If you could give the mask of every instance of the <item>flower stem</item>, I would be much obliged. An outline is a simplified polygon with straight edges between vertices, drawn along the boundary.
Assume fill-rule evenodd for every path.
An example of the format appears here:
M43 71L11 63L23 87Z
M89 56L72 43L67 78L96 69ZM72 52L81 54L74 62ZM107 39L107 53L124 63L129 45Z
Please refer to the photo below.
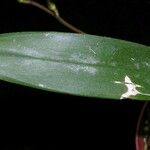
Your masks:
M144 112L147 106L148 106L148 102L145 102L140 113L138 120L136 129L135 142L136 150L140 150L139 144L140 146L139 140L139 138L140 134L139 136L141 121L142 123L142 118L144 114ZM147 143L143 143L146 144L144 146L144 150L147 150Z
M60 13L57 14L53 11L48 9L48 8L44 6L39 3L32 0L18 0L20 3L29 4L38 8L42 10L55 18L56 18L56 20L60 22L60 23L68 28L73 31L77 33L82 33L83 35L84 32L72 25L62 18L59 14Z

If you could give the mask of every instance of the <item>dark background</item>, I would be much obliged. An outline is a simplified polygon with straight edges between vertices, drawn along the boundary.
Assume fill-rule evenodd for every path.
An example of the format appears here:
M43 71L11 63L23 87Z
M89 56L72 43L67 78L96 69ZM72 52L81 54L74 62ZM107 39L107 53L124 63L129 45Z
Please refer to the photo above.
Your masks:
M143 102L127 100L119 101L114 101L99 99L88 98L84 97L70 96L62 94L52 93L16 85L1 81L0 86L1 114L1 130L2 133L1 150L31 150L68 149L86 149L88 148L93 150L97 149L101 149L105 150L109 149L122 150L135 150L134 143L135 132L138 116L142 107ZM69 22L87 33L96 35L112 37L136 42L147 45L150 45L150 0L85 0L55 0L61 16ZM28 5L19 4L14 0L4 0L0 2L0 33L27 31L50 31L71 32L70 30L60 24L52 17L38 9ZM40 0L41 3L46 4L45 0Z
M148 45L150 45L149 38L150 40L150 0L89 0L83 1L85 0L54 0L59 10L61 16L69 22L86 32L92 34L117 38L136 42ZM0 26L0 33L10 32L25 31L54 31L71 32L70 30L60 24L53 18L49 16L44 12L32 6L29 6L17 3L16 0L3 0L0 4L0 17L1 21ZM44 4L46 4L46 0L36 0Z

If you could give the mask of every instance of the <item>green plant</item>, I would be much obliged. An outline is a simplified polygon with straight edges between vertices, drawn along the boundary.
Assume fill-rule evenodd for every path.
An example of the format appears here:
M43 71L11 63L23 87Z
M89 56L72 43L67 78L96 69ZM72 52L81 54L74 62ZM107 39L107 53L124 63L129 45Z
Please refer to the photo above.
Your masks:
M21 33L1 34L0 39L0 54L1 70L0 77L1 79L16 83L34 87L46 90L84 96L115 99L123 99L127 98L139 100L150 100L149 73L150 75L149 64L149 57L150 48L142 45L115 39L90 35L83 35L67 33L39 32L32 32Z
M150 47L130 42L109 38L84 34L79 34L47 32L36 33L30 32L23 33L1 34L0 37L0 79L3 80L19 84L49 91L71 94L89 97L106 98L119 100L122 99L150 100L150 80L149 76L150 72ZM62 19L54 3L50 2L49 5L49 9L31 0L20 0L20 2L38 7L54 17L61 23L72 30L78 33L84 33L84 32L71 25ZM145 150L148 150L149 144L149 129L147 130L148 123L145 130L146 133L144 137L146 139ZM146 102L143 110L144 112L147 105ZM144 116L142 111L140 118ZM139 132L138 128L137 132Z

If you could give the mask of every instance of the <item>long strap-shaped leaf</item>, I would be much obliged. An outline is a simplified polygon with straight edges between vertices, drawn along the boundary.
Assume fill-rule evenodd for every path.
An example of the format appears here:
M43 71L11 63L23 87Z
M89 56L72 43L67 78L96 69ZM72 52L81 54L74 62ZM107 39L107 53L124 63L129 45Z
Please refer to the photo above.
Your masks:
M71 94L83 96L104 98L119 99L129 98L143 100L150 100L150 47L130 42L109 38L90 35L84 35L64 33L44 32L28 32L24 33L20 33L0 34L0 79L15 83L51 91Z

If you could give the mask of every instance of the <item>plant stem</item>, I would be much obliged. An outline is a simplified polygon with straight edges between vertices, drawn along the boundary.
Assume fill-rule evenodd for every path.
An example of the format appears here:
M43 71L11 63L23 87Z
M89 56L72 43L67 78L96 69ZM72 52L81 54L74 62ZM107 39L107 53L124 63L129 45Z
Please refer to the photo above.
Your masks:
M57 19L55 20L58 20L61 24L65 26L71 30L77 33L82 33L83 35L84 32L72 25L65 20L59 15L56 15L55 13L44 6L40 4L37 2L30 0L25 4L29 4L38 8L42 10L55 18Z
M148 104L148 102L145 102L140 113L137 124L136 131L135 140L136 150L140 150L139 145L139 140L138 142L139 137L140 125L141 124L143 115L146 108Z

